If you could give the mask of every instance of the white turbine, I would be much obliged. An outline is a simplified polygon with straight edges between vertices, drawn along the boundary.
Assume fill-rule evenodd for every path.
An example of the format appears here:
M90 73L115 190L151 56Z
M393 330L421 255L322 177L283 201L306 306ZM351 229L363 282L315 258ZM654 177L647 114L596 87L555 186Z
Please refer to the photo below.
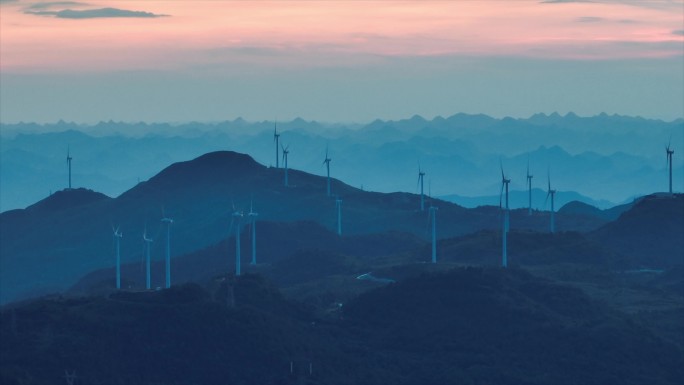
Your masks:
M118 226L115 230L112 225L114 241L115 241L116 261L116 290L120 289L121 285L120 256L120 241L122 237L122 233L118 231L120 230Z
M554 233L555 231L555 220L554 215L555 217L554 202L554 198L556 191L557 190L551 189L550 174L550 170L548 173L548 187L546 199L548 201L549 196L551 198L551 202L550 223L550 233ZM545 204L546 206L546 202L545 200Z
M289 146L285 147L281 145L283 153L283 159L285 172L284 175L284 184L287 188L288 184L288 164Z
M425 172L422 171L420 165L419 166L418 178L418 182L420 185L420 210L424 212L424 180Z
M248 214L249 221L251 225L252 257L250 265L256 265L256 219L259 214L253 211L253 204L251 201L250 206L250 211Z
M171 226L174 220L168 217L163 217L160 221L167 224L166 250L165 263L165 287L170 289L171 283L170 257L171 254L170 249L171 230Z
M68 167L68 189L70 190L72 187L71 166L72 164L72 159L73 159L70 155L70 146L68 146L67 157L66 159Z
M500 208L504 209L503 227L502 234L502 266L507 268L507 234L509 230L509 184L511 180L506 178L504 172L502 165L501 166L501 170L502 182L500 194ZM504 191L505 189L505 207L502 207L502 200Z
M147 237L147 229L145 226L145 230L143 234L143 239L145 248L146 268L146 288L148 291L151 287L151 283L150 260L150 252L152 239Z
M672 158L674 151L674 150L670 148L670 142L668 142L668 144L666 148L666 159L669 170L669 193L671 194L673 193L672 184Z
M326 145L326 149L325 158L323 162L326 166L327 172L327 196L331 196L330 174L330 164L331 160L328 155L328 148Z
M279 139L280 135L277 131L277 122L278 121L274 122L274 134L273 136L275 144L276 160L276 168L279 168Z
M532 181L533 175L530 174L529 165L529 160L528 158L527 169L527 176L526 174L528 189L528 215L532 215Z

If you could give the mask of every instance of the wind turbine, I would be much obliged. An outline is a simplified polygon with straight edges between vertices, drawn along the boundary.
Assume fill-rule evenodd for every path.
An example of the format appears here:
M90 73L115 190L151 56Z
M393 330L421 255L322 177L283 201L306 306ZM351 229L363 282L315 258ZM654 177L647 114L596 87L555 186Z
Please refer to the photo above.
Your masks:
M668 142L668 144L666 148L666 153L667 159L666 157L667 164L669 168L669 192L671 195L673 191L672 188L672 156L674 152L675 151L670 148L670 142Z
M277 131L277 121L275 121L274 124L274 134L273 136L275 144L276 160L276 168L279 168L279 139L280 135Z
M342 234L341 209L342 201L338 196L335 201L336 205L337 217L337 232L338 236L341 236Z
M114 241L115 241L116 259L116 290L120 289L121 278L120 265L120 239L122 238L122 234L119 230L118 226L115 230L112 225Z
M253 211L253 205L251 201L250 206L250 212L248 213L249 221L251 224L252 256L251 265L256 265L256 218L259 214Z
M165 267L165 287L170 289L171 284L170 261L170 248L171 230L171 226L174 220L168 217L162 217L161 222L167 224L166 250Z
M150 252L152 239L147 237L147 228L145 225L145 229L143 235L143 239L145 247L146 265L146 289L150 290L151 286L151 282L150 263Z
M424 211L424 180L425 172L422 171L420 165L419 166L418 178L418 182L420 185L420 207L421 211Z
M511 180L506 178L502 165L501 166L501 170L502 182L500 194L500 208L504 208L504 215L502 237L502 266L507 268L507 234L509 230L509 184ZM504 191L505 189L505 207L502 207L502 200Z
M551 200L550 227L550 232L553 233L555 232L555 227L554 214L555 216L554 207L554 198L556 191L556 190L551 189L550 176L550 170L548 173L548 187L546 199L547 201L550 196ZM546 201L545 204L546 206Z
M429 210L429 214L428 218L431 219L432 235L431 233L432 239L432 262L433 264L437 262L436 247L436 211L439 209L431 204L430 205Z
M72 184L71 179L72 181L71 175L71 171L72 159L73 159L70 155L70 146L68 146L67 157L66 159L68 167L68 188L70 189L72 188Z
M533 175L530 174L529 165L529 159L528 157L527 170L527 175L526 175L528 187L528 215L532 215L532 208L531 204L532 200L532 181Z
M287 188L288 184L288 162L289 146L285 147L281 145L283 153L283 159L285 171L285 175L284 184Z
M326 166L327 170L327 196L331 196L330 176L330 162L331 160L328 155L328 148L326 145L326 153L325 158L323 162Z
M235 275L238 276L241 274L241 260L240 237L240 231L241 221L243 217L243 212L239 211L234 208L232 215L233 218L231 222L231 226L236 224L235 229L236 251L236 262Z

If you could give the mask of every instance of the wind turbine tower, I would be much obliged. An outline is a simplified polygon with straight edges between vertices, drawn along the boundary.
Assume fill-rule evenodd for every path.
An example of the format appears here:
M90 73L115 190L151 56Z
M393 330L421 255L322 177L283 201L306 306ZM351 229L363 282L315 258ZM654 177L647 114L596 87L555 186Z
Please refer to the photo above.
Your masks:
M419 164L418 182L420 185L420 207L421 211L424 211L424 180L425 172L422 171Z
M277 122L274 122L274 134L273 136L275 144L276 160L276 168L279 168L279 139L280 135L277 131Z
M143 234L143 240L145 245L146 267L146 288L148 291L151 287L151 283L150 262L150 252L152 239L147 237L146 227L145 230Z
M122 237L122 233L120 232L118 226L114 231L113 236L114 236L116 255L116 290L120 289L121 285L120 256L120 241Z
M528 215L532 215L532 208L531 204L532 200L532 181L533 175L530 174L529 167L529 161L528 159L527 170L527 175L526 175L528 187Z
M436 250L436 215L437 207L436 207L431 204L429 208L429 218L431 219L432 233L432 264L436 263L437 259Z
M546 199L551 198L551 202L550 223L550 232L553 233L555 232L555 220L554 215L555 217L554 202L554 198L556 191L557 190L551 189L550 177L550 173L549 171L548 178L548 186L547 195Z
M669 170L669 193L671 194L673 193L672 184L672 156L674 152L674 150L670 148L670 143L667 144L666 150L667 162Z
M337 222L337 232L338 236L342 236L342 230L341 213L341 209L342 201L338 196L336 199Z
M501 170L502 182L500 196L500 208L502 208L502 198L505 189L505 200L504 215L502 237L502 266L507 268L507 234L509 230L509 184L511 180L506 178L504 172L502 165Z
M72 180L71 173L72 159L73 159L70 155L70 148L68 145L67 157L66 159L68 167L68 189L71 189L72 187Z
M166 250L165 263L165 287L170 289L171 284L170 261L170 248L171 230L171 226L173 222L173 219L166 217L161 219L162 222L167 224Z
M238 276L241 274L241 256L240 235L240 231L241 221L243 217L243 212L235 210L232 215L233 217L233 223L235 224L236 254L236 262L235 275Z
M259 214L253 211L253 204L250 204L250 211L248 214L249 220L251 224L251 232L252 250L252 254L251 265L256 265L256 218Z
M326 166L327 170L327 196L331 196L330 174L330 162L331 160L328 155L328 148L326 145L326 153L325 158L323 162Z
M284 175L285 179L284 180L284 184L287 188L288 184L288 164L289 146L283 148L281 144L282 149L283 153L283 159L285 172Z

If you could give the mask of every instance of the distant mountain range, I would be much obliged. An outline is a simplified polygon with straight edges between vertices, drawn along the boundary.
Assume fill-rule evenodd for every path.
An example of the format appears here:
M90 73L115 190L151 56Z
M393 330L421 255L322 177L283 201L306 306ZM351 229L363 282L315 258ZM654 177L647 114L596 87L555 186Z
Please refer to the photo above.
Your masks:
M427 172L425 190L435 196L485 197L476 202L489 201L499 193L500 162L511 179L511 191L524 191L526 166L529 161L534 187L544 187L549 171L555 188L568 193L557 196L576 194L589 198L572 197L567 200L581 200L601 208L630 201L635 197L667 189L664 148L670 137L674 151L674 191L684 191L684 158L676 155L684 145L684 120L665 122L634 117L599 115L592 117L579 117L571 113L564 116L539 114L526 119L497 119L482 115L457 114L450 117L427 120L419 116L397 121L375 121L365 125L340 125L311 122L300 119L278 123L282 143L290 146L290 167L321 176L326 171L322 163L327 145L331 152L331 175L355 187L382 192L418 192L417 173L419 164ZM272 122L249 122L237 120L219 123L155 124L104 122L92 126L61 122L51 125L17 124L1 126L2 143L0 147L0 211L25 207L65 187L67 183L66 149L71 148L74 187L84 187L115 197L154 175L169 164L190 159L211 151L230 150L248 154L264 165L275 165L275 148ZM541 210L544 199L535 198L535 206Z

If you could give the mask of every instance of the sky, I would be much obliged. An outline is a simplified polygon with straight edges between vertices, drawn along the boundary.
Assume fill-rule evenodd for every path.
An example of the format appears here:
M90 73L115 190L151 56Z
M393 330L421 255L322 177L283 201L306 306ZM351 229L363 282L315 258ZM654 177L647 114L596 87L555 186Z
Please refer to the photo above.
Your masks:
M528 117L535 113L574 112L585 117L603 112L668 120L684 118L684 0L643 0L359 1L220 1L58 1L0 0L0 123L73 121L84 124L110 120L130 122L209 122L242 118L252 121L301 118L326 122L367 122L377 119L401 119L417 114L429 118L459 113L482 113L497 117Z

